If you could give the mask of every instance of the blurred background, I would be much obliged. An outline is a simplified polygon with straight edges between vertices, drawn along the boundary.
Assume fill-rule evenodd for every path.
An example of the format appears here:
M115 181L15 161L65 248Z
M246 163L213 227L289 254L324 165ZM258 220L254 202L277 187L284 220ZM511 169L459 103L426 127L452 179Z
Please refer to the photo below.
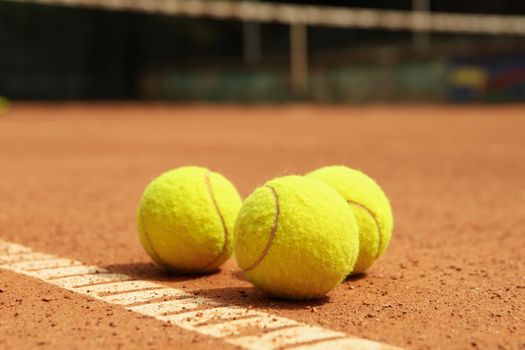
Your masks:
M198 0L62 0L8 1L0 0L0 95L12 100L133 100L243 102L247 103L301 101L328 103L489 103L525 101L525 2L521 0L488 0L466 1L438 0L331 0L287 1L288 6L276 1Z

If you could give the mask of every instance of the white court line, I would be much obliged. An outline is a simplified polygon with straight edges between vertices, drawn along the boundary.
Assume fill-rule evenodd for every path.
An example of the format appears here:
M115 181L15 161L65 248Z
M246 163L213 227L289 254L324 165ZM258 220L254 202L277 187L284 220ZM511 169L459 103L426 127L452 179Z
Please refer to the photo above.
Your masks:
M107 272L107 270L94 266L77 265L79 266L73 266L53 268L38 270L38 277L46 279L55 279L84 274L100 273Z
M290 345L301 342L308 342L314 340L340 338L345 337L344 333L337 332L325 329L320 327L310 326L302 324L296 327L292 327L269 332L260 336L253 336L253 335L238 337L232 340L232 342L242 347L253 347L256 343L259 350L274 349L274 344L278 343L281 346Z
M144 280L135 280L127 275L111 273L102 268L82 264L81 262L38 253L25 246L0 240L0 268L36 278L83 295L102 300L109 304L126 305L126 308L139 314L151 316L161 321L168 322L183 329L218 338L227 343L249 350L270 350L283 348L301 350L349 349L356 350L391 350L399 348L385 344L349 336L345 334L320 327L312 326L290 319L238 306L230 306L220 303L213 299L199 296L180 290Z
M41 259L36 260L26 261L21 261L14 263L9 264L11 268L26 271L32 271L30 272L41 270L61 267L78 266L82 264L80 262L74 261L68 259L60 258L50 258L52 259L39 260Z
M163 289L147 290L143 290L135 292L131 292L120 294L114 295L100 296L96 297L109 303L124 305L128 305L146 302L162 298L175 297L179 297L187 293L174 289L168 288L161 288Z
M58 279L46 279L42 278L37 274L31 274L36 277L44 280L49 283L57 285L70 290L76 291L77 288L94 284L111 283L109 282L126 281L133 279L126 275L121 274L103 273L89 274L76 276L66 277ZM88 291L79 290L78 293L89 295Z
M15 254L22 253L32 252L32 249L19 244L7 242L0 240L0 252L4 252L2 253L6 255L11 255Z
M190 297L189 298L170 300L134 306L126 307L130 310L143 314L155 317L162 316L167 314L178 313L185 311L190 311L202 306L213 303L210 299ZM217 305L217 302L214 304Z
M28 252L24 252L24 253L9 255L3 256L0 257L0 265L5 264L24 261L41 260L53 259L57 257L55 257L51 255L45 254Z
M222 320L226 320L253 315L255 314L248 309L238 306L221 306L223 307L212 308L204 310L200 310L177 315L172 315L163 317L163 320L180 325L184 328L189 329L196 329L198 326Z
M100 284L81 287L77 287L73 290L76 292L94 297L98 299L101 298L100 294L117 293L136 291L146 289L158 288L159 285L149 281L131 280L126 281L122 280L117 282Z
M385 345L385 344L364 339L348 337L346 338L338 339L324 342L320 343L303 345L288 347L287 350L326 350L330 349L345 350L373 350L396 349L400 349L394 347Z
M245 329L250 328L261 329L265 331L297 324L297 322L286 318L272 316L265 313L259 313L251 317L242 319L228 320L226 322L218 323L196 327L199 332L216 337L229 337L238 335Z

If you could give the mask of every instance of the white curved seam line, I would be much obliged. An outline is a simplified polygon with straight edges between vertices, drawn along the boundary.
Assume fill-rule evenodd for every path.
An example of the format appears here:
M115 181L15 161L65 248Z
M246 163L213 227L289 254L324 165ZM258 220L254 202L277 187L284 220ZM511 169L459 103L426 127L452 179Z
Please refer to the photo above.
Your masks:
M376 253L374 257L374 260L378 258L381 251L382 241L382 234L380 225L375 216L370 209L360 203L351 200L347 200L348 203L351 204L355 205L365 210L373 219L377 228L378 232L378 248Z
M223 228L224 236L224 241L222 249L218 256L213 259L210 263L206 264L203 268L206 268L212 265L222 257L226 250L228 242L228 231L225 220L220 210L217 202L212 188L210 176L210 172L205 173L205 182L214 207L220 219Z
M275 210L274 219L268 242L260 257L253 263L248 267L243 270L245 271L249 271L253 269L259 265L268 253L271 247L277 231L280 212L279 202L277 193L275 189L271 186L265 186L270 189L272 193L274 200L274 204Z

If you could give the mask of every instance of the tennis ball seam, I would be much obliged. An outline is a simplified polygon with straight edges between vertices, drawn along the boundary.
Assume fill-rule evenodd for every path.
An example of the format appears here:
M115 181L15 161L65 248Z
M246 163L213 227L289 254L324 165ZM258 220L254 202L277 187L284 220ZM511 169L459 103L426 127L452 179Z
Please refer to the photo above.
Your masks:
M211 199L214 207L220 219L223 228L224 236L224 241L222 249L220 253L213 260L202 267L204 269L214 264L218 260L222 257L226 250L227 245L228 241L228 232L225 220L219 208L215 197L212 188L211 181L209 177L210 171L204 174L205 180L205 184ZM152 241L149 236L144 224L143 212L140 212L140 218L141 216L140 225L141 225L143 234L149 245L154 256L154 260L162 266L172 271L173 267L169 264L165 263L160 257L155 249Z
M214 207L220 219L223 228L224 236L224 241L222 249L220 253L209 263L203 266L202 268L206 268L212 265L223 256L224 252L225 253L228 241L228 231L226 223L224 218L220 210L213 191L210 178L210 172L206 172L204 178L205 176L205 181L206 187L210 196Z
M171 270L173 268L168 264L167 264L161 259L159 255L155 249L146 229L144 223L143 213L141 211L140 213L140 224L142 228L142 231L143 235L147 241L150 248L154 256L154 260L159 264L164 267Z
M369 208L362 204L351 200L347 200L348 204L357 206L365 210L372 218L373 219L378 231L378 248L376 253L375 254L374 259L378 259L381 250L382 240L382 235L381 228L377 219L373 213Z
M259 258L256 259L251 265L244 269L244 271L249 271L253 269L259 265L263 260L268 253L272 245L273 241L275 237L278 226L280 211L278 194L274 187L267 185L265 187L270 189L274 199L274 208L275 206L274 218L268 242L265 247Z

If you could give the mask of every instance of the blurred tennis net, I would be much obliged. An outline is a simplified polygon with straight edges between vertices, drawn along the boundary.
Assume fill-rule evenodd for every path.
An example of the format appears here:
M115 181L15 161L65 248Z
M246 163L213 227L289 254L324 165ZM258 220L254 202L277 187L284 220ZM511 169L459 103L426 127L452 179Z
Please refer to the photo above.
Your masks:
M320 26L346 28L401 30L449 33L465 33L491 35L525 35L525 16L497 15L485 15L413 11L383 10L339 7L296 5L242 1L210 0L2 0L21 3L93 8L122 11L126 11L195 17L249 21L264 23L301 24L308 26Z

